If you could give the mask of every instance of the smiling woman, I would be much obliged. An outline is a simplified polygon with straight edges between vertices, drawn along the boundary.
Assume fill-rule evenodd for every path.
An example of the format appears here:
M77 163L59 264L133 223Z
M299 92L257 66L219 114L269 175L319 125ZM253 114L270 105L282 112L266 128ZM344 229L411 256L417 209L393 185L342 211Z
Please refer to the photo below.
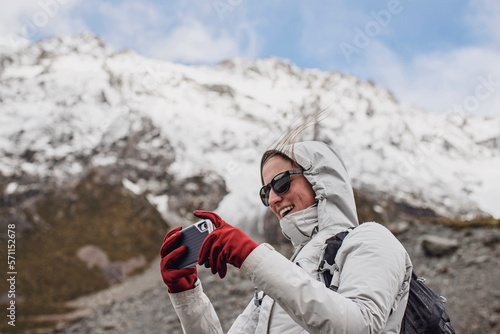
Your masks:
M213 274L218 273L221 278L225 277L228 263L240 269L252 282L259 291L230 328L229 333L399 333L407 302L412 266L409 256L399 241L382 225L372 222L359 226L352 186L343 161L335 149L320 141L296 142L296 138L307 127L317 123L319 113L299 126L284 133L272 147L263 154L261 161L261 177L263 186L260 192L261 201L278 217L283 235L290 240L296 251L289 261L266 243L258 245L241 230L230 225L215 213L203 211L194 211L198 217L211 219L216 228L204 241L199 254L198 264L208 264ZM222 332L219 319L210 301L203 291L195 266L179 270L175 270L175 263L181 259L185 249L182 245L180 226L167 234L161 249L161 273L178 316L186 333ZM323 260L326 240L344 231L351 231L344 240L335 258L336 266L331 267L331 284L323 282L319 267Z

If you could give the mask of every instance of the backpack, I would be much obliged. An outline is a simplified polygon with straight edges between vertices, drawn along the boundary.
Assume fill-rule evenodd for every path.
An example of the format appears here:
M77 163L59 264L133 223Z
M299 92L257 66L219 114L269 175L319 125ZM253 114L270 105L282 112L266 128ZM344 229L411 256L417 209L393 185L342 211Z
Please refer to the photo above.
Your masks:
M445 299L438 295L424 283L425 279L418 277L414 270L412 272L408 300L404 316L401 325L400 334L456 334L451 325L449 316L446 312L444 305ZM344 239L349 232L345 231L337 234L326 240L325 252L318 270L322 275L325 285L330 289L330 283L333 277L333 267L335 263L335 257Z

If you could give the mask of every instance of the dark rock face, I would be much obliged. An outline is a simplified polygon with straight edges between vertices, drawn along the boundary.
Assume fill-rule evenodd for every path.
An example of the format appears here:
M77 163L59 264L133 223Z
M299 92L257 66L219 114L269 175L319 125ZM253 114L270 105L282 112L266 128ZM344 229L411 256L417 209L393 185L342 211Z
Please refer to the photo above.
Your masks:
M282 233L278 218L277 218L273 212L269 208L266 212L263 223L263 235L266 241L274 244L278 243L285 243L288 241Z
M172 182L166 192L169 196L169 209L183 217L192 217L191 213L196 209L211 211L215 210L218 204L228 192L226 188L224 180L214 172L199 175Z

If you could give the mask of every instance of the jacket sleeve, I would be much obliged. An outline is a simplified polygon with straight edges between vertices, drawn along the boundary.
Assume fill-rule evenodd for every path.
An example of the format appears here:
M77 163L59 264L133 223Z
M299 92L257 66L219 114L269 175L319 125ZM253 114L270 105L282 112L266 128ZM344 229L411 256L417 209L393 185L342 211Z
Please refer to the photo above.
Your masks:
M189 334L215 333L219 334L223 333L218 317L209 299L204 293L200 279L195 283L195 288L185 291L177 293L169 293L170 298L176 312L181 322L182 328L184 333Z
M407 289L401 286L407 283L406 273L411 271L411 263L405 249L390 232L385 233L373 228L364 233L359 233L364 229L359 226L345 239L337 258L342 257L340 280L338 292L327 288L299 267L265 244L258 246L247 258L241 268L259 288L263 290L277 302L298 324L311 333L378 333L383 330L391 312L403 298L408 298L401 291Z

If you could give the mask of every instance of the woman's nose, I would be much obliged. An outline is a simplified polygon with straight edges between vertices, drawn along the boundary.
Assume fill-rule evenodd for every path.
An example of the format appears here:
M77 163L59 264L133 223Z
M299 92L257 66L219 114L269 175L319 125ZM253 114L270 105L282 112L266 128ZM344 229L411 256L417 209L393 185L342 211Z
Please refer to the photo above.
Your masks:
M282 200L282 197L274 192L275 191L271 189L270 191L269 198L269 204L270 206L277 203Z

